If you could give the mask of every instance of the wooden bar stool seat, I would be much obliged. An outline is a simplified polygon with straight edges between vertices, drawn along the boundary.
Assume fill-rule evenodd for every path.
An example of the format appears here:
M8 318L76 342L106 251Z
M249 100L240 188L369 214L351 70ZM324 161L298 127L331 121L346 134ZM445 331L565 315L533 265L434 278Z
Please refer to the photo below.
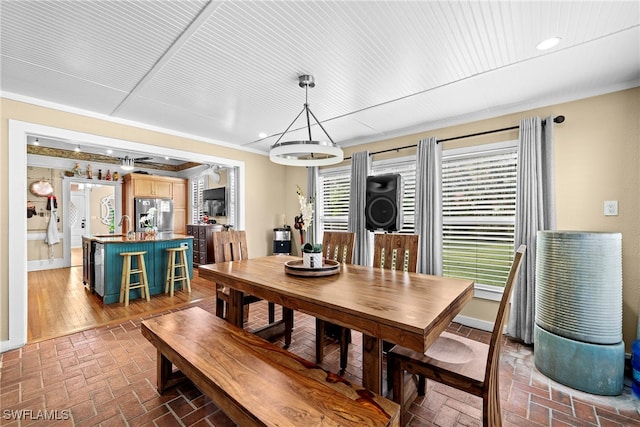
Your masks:
M121 304L124 300L125 306L129 306L129 298L130 290L137 289L141 289L141 297L147 299L145 300L150 301L150 295L144 255L148 252L144 251L138 251L136 252L124 252L119 254L123 257L123 263L121 279L120 296L119 301ZM136 268L132 268L132 258L137 257L137 264ZM138 282L132 282L132 275L138 274Z
M182 281L186 283L186 288L188 293L191 293L190 280L186 255L188 247L178 247L174 248L167 248L168 258L165 286L165 293L170 292L170 295L173 296L176 282L180 282ZM179 273L181 274L176 275L176 269L179 268Z

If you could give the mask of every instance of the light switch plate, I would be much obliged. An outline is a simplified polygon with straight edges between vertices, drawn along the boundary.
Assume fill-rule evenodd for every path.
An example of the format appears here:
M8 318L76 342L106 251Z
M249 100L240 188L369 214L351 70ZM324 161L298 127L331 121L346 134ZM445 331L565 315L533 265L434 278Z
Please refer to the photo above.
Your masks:
M618 201L616 200L614 201L605 201L604 204L604 215L607 216L617 216L618 214Z

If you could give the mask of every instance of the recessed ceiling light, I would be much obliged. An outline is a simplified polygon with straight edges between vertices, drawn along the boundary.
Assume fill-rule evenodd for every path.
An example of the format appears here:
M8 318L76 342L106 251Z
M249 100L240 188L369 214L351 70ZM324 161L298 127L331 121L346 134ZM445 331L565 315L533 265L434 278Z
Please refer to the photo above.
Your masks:
M547 50L555 46L560 42L561 38L559 37L554 37L544 40L536 45L537 50Z
M77 147L76 145L75 152L80 152L81 150L79 144Z
M108 154L112 154L113 150L111 149L107 149L106 152Z
M165 158L164 156L165 160L169 160L169 156L165 156Z
M259 138L263 138L267 137L267 134L263 132L259 133L258 136Z
M39 140L37 137L34 142L34 145L39 146L40 144L39 145Z

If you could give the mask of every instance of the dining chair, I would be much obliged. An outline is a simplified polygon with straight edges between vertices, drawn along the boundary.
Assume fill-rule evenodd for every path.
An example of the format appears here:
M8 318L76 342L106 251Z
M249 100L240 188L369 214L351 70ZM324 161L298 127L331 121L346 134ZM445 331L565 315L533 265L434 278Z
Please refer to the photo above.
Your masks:
M407 234L376 234L374 237L374 252L373 267L410 272L416 272L417 268L418 246L419 236ZM339 327L340 351L340 367L342 372L346 369L348 358L348 345L351 340L351 331L349 328ZM322 343L321 338L324 336L319 334L318 320L316 323L316 358L319 363L322 359L322 354L318 350L318 342ZM383 351L386 351L393 347L393 343L383 342Z
M390 378L393 391L393 400L401 405L401 425L405 425L408 417L407 411L416 394L425 396L425 378L441 383L482 398L482 422L484 427L501 427L501 418L499 384L499 359L507 304L526 249L526 245L521 245L516 251L504 289L489 344L483 343L447 332L442 333L424 354L413 351L397 345L387 353L388 378ZM407 387L418 376L418 383L416 389ZM405 380L405 371L412 374Z
M419 235L411 234L375 234L374 239L374 244L373 267L406 272L417 272L418 251L419 241ZM391 342L383 341L383 353L387 353L393 346Z
M245 231L235 230L228 230L226 231L212 233L212 241L214 262L236 261L248 258L248 251ZM229 293L229 288L220 284L216 284L216 316L227 319L228 315ZM254 296L245 294L243 298L243 322L248 321L249 305L256 302L261 301L261 299ZM272 302L268 302L268 322L272 324L275 320L275 304ZM285 325L285 345L288 346L291 339L292 325ZM283 317L285 311L290 309L283 309Z
M341 263L351 264L353 261L353 250L355 242L355 233L351 232L324 231L323 236L323 250L324 258L337 261ZM321 363L324 356L324 338L325 334L329 329L333 330L340 341L340 365L341 371L346 370L348 346L351 340L350 329L316 318L316 363Z
M393 270L398 270L406 272L417 272L418 248L419 236L414 234L375 234L374 239L374 245L373 266Z

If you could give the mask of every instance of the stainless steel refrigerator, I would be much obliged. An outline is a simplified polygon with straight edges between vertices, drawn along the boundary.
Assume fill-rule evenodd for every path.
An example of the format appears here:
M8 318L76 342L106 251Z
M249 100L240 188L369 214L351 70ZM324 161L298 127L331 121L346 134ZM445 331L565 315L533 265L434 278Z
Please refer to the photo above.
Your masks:
M156 227L158 232L173 232L173 200L167 199L145 198L134 198L135 232L144 232L147 226Z

